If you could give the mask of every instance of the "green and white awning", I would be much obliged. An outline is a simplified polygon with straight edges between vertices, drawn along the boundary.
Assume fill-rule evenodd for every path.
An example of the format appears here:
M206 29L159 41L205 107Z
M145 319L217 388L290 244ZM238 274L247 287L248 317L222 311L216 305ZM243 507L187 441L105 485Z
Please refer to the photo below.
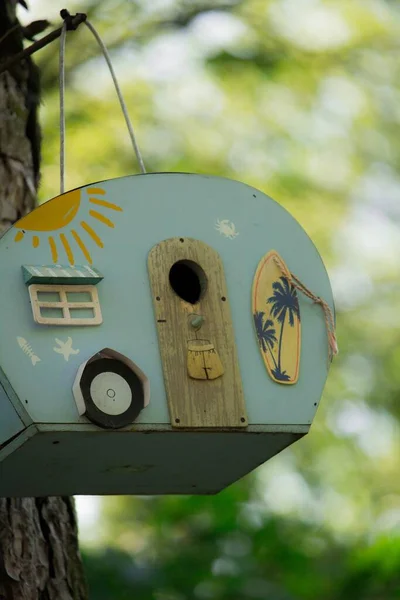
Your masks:
M87 284L96 285L105 277L96 269L87 265L81 266L45 265L23 265L22 269L24 281L27 285L32 284L61 284L80 285Z

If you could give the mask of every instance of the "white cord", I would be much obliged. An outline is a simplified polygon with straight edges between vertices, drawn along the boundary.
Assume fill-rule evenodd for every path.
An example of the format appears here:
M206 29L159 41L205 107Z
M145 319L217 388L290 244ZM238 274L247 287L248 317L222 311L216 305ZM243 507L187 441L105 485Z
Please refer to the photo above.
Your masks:
M65 99L64 101L65 93L65 43L67 27L67 23L64 21L62 28L60 39L59 58L59 92L60 108L59 112L60 124L60 194L63 194L65 189Z
M134 150L142 173L146 173L146 171L142 157L136 141L132 125L129 117L127 108L122 95L111 61L110 56L107 49L100 36L92 24L87 19L85 23L96 39L103 52L104 56L109 68L121 106L131 139Z
M67 23L64 21L60 38L59 71L60 107L60 194L64 193L65 175L65 103L64 99L65 93L65 43L67 27ZM86 20L85 23L96 39L102 51L110 71L122 110L139 166L142 173L146 173L145 166L135 136L126 105L111 62L110 56L107 49L100 36L92 24Z

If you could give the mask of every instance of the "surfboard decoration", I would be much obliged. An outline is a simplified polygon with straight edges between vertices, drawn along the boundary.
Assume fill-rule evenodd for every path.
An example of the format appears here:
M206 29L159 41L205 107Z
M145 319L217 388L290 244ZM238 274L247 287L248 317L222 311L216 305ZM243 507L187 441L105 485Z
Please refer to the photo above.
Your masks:
M284 276L282 266L289 272L289 270L283 260L275 250L271 250L259 262L253 282L252 303L253 316L255 329L261 354L270 377L277 383L290 385L297 383L299 375L301 344L301 332L300 311L297 292L292 283Z

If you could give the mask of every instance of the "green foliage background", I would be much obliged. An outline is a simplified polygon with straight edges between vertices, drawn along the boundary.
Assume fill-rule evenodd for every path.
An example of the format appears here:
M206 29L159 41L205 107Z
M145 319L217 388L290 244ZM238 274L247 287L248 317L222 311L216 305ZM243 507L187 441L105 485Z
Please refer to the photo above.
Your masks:
M187 600L400 599L400 353L399 334L400 176L400 3L382 0L141 0L88 0L68 4L69 11L86 11L111 50L148 171L186 171L222 175L249 183L275 198L293 214L315 242L329 270L337 305L337 325L340 353L335 361L310 435L216 497L112 498L103 500L101 517L95 526L98 541L82 545L93 600L121 599ZM83 27L67 36L67 188L138 171L108 72L88 31ZM57 43L35 55L42 70L44 93L41 114L44 131L41 200L58 195L58 140ZM33 0L29 17L58 20L59 2Z

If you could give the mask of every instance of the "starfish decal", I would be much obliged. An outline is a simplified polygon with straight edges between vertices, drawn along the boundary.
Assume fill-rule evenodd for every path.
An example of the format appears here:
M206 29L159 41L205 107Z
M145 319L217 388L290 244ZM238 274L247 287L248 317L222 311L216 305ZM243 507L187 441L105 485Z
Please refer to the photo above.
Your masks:
M64 342L56 338L55 339L55 340L59 347L54 347L53 350L58 353L63 355L65 360L68 361L70 356L71 355L75 355L79 353L81 351L78 349L73 349L72 346L72 338L68 337L66 342Z

